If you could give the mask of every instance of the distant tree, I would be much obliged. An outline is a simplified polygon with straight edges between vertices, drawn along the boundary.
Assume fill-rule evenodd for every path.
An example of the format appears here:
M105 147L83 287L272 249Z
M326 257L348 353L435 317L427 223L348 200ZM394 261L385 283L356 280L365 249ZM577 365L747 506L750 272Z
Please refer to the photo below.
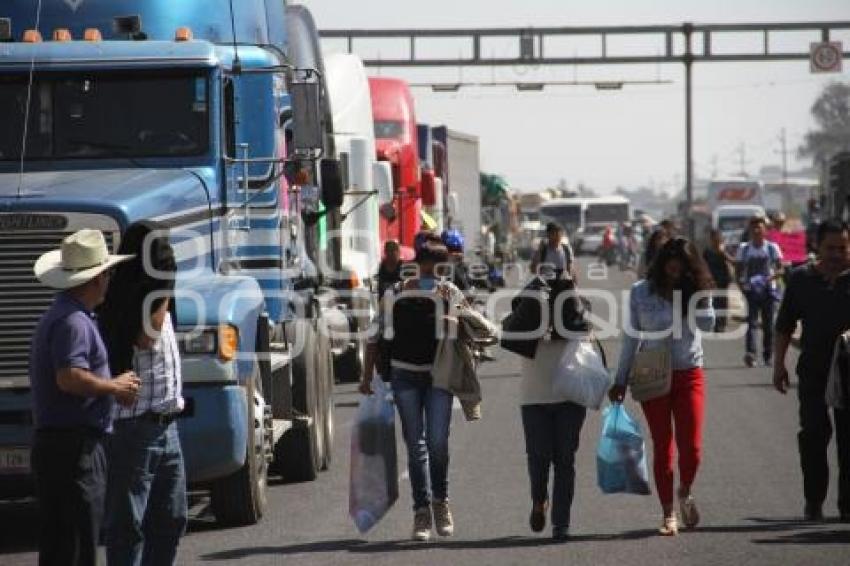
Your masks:
M580 196L585 197L593 197L597 196L595 191L587 186L581 181L578 185L577 190Z
M827 159L833 154L841 150L850 149L850 84L834 82L826 86L811 108L811 112L818 129L807 132L804 142L797 151L801 157L810 157L817 161Z

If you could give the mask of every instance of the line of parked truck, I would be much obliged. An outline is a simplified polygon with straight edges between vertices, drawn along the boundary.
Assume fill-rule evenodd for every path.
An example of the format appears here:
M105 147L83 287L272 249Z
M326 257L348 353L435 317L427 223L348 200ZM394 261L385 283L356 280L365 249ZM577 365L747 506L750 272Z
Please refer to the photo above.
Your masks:
M151 220L168 229L178 260L175 312L181 343L186 411L178 421L190 484L210 490L212 511L222 524L251 524L263 517L269 472L293 481L311 480L331 465L334 422L332 394L335 381L357 379L361 370L366 328L372 311L371 283L384 241L396 238L410 257L414 235L423 226L462 229L471 247L478 245L480 222L478 139L444 128L417 124L412 94L403 80L368 77L361 61L351 54L323 54L315 23L308 9L279 0L42 0L40 14L31 0L7 0L0 5L0 299L0 499L30 495L29 446L32 430L28 366L30 334L53 297L31 274L35 258L81 227L101 229L114 250L129 225Z

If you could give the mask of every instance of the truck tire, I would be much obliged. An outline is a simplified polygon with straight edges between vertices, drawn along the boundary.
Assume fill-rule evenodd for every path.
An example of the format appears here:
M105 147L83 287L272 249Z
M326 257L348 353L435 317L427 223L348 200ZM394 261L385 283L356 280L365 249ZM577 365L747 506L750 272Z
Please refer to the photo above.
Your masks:
M360 380L363 370L363 361L361 344L358 340L354 345L350 345L343 353L334 359L334 374L337 383L356 383Z
M255 369L255 374L246 386L246 395L248 403L248 435L246 459L242 467L232 474L213 483L211 491L211 507L218 523L227 526L240 526L256 524L263 516L267 503L267 463L265 455L266 447L261 444L269 437L264 431L259 431L255 428L264 426L264 420L257 417L254 395L254 383L259 377L259 372ZM258 432L264 441L257 443Z
M322 441L319 437L321 433L321 426L317 390L319 383L317 345L316 331L311 320L296 320L287 327L289 342L294 347L300 343L300 350L292 361L292 404L297 417L311 417L305 421L296 418L295 426L286 433L275 446L274 453L275 467L287 482L302 482L314 480L322 464L320 450Z

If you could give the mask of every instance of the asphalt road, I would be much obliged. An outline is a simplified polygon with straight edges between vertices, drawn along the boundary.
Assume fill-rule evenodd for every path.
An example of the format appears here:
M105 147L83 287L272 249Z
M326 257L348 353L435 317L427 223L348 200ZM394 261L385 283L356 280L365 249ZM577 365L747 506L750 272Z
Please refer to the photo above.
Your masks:
M803 499L796 445L796 400L793 394L783 397L772 390L767 368L745 369L742 363L742 342L710 342L707 347L708 394L704 461L694 489L704 520L698 529L670 539L655 535L661 517L656 497L602 495L596 484L595 451L600 425L600 413L591 412L583 429L570 543L554 545L547 536L530 533L526 520L530 506L518 406L519 359L501 351L496 362L485 363L481 373L485 397L483 421L467 424L460 410L455 411L452 432L451 496L456 525L456 536L424 543L407 542L411 524L409 482L402 478L400 500L377 527L365 536L359 535L348 516L348 460L350 427L359 399L352 386L340 386L336 395L337 434L332 468L313 483L270 486L268 514L258 526L230 529L218 529L205 514L203 500L194 505L191 527L179 550L179 564L317 565L322 564L474 565L487 564L568 564L617 565L646 564L719 565L742 564L847 565L850 561L850 526L837 523L807 524L800 521ZM35 516L31 503L0 504L0 564L34 565ZM617 290L627 288L631 276L613 272L607 280L595 282L601 288ZM834 482L825 510L828 517L836 516ZM619 345L614 339L605 343L609 359L616 360ZM400 470L405 469L405 454L400 443ZM639 408L629 405L631 412L643 421ZM831 449L833 478L838 474Z

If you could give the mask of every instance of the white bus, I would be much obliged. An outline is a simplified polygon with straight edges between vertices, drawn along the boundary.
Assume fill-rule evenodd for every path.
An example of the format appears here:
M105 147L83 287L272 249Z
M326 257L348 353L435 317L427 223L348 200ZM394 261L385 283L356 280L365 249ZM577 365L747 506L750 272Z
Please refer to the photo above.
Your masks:
M629 200L621 196L609 197L577 197L552 200L541 204L540 209L541 223L554 222L559 224L567 231L576 253L595 253L601 243L603 233L606 227L610 227L615 230L619 224L631 221L631 205Z

